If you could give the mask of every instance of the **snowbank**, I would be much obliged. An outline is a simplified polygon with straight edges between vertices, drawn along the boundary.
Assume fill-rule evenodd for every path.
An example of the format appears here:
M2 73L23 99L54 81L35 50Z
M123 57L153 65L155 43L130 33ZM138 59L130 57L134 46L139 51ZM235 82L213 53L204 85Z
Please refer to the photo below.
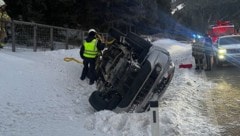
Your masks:
M95 86L89 86L87 81L82 81L79 79L83 66L77 63L63 61L63 57L73 57L79 59L79 49L37 52L17 50L17 52L11 52L10 49L6 48L0 51L0 65L2 70L0 72L0 117L0 135L7 136L17 135L18 136L40 136L44 135L49 136L75 136L84 135L89 136L93 135L102 136L151 136L150 116L148 112L144 113L115 113L111 111L105 111L95 112L88 102L88 98L95 89ZM207 93L212 84L206 81L201 73L195 73L194 69L179 69L178 65L182 63L192 63L191 48L189 45L180 43L169 39L164 39L153 42L154 46L160 46L166 48L170 53L176 65L175 75L169 87L161 101L159 111L160 115L160 135L169 136L181 135L182 136L209 136L218 135L218 129L208 117L205 104Z

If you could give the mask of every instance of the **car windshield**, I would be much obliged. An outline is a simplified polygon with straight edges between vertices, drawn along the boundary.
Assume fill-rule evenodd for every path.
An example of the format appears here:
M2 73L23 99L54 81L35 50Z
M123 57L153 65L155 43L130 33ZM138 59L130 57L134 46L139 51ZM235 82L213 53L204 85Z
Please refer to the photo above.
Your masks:
M240 36L236 36L232 37L227 37L219 39L219 45L225 45L236 44L240 44Z

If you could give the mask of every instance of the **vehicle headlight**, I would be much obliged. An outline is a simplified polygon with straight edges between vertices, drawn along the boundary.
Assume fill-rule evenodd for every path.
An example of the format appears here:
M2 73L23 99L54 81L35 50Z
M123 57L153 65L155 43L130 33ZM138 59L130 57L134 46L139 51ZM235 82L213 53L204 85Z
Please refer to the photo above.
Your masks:
M221 54L226 54L227 50L226 52L226 49L218 49L218 53Z
M160 65L156 65L155 69L156 73L160 73L162 69Z
M225 58L225 56L223 55L218 55L218 57L220 60L224 60Z
M173 64L172 60L169 67L170 69L175 67L174 62Z

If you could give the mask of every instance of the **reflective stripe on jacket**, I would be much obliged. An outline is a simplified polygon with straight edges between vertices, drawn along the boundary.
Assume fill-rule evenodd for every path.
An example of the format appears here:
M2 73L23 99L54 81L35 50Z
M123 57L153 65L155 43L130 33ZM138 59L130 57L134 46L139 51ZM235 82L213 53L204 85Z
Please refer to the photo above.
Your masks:
M85 39L83 43L84 49L83 56L87 58L96 58L96 57L98 53L97 44L97 40L95 39L94 38L91 42L87 42Z

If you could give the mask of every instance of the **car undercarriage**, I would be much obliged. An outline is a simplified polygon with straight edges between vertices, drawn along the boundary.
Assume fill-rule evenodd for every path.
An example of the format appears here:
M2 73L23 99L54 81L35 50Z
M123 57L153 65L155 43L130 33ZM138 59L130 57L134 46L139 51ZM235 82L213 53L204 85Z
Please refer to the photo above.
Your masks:
M174 74L175 67L171 59L169 52L162 48L158 46L154 46L149 42L140 37L134 33L130 33L124 34L113 28L109 30L109 35L116 40L106 48L98 58L96 69L97 78L96 82L97 90L93 92L89 98L89 101L93 108L98 111L101 110L112 110L116 112L143 112L149 110L149 101L153 101L159 100L166 90L170 83Z

